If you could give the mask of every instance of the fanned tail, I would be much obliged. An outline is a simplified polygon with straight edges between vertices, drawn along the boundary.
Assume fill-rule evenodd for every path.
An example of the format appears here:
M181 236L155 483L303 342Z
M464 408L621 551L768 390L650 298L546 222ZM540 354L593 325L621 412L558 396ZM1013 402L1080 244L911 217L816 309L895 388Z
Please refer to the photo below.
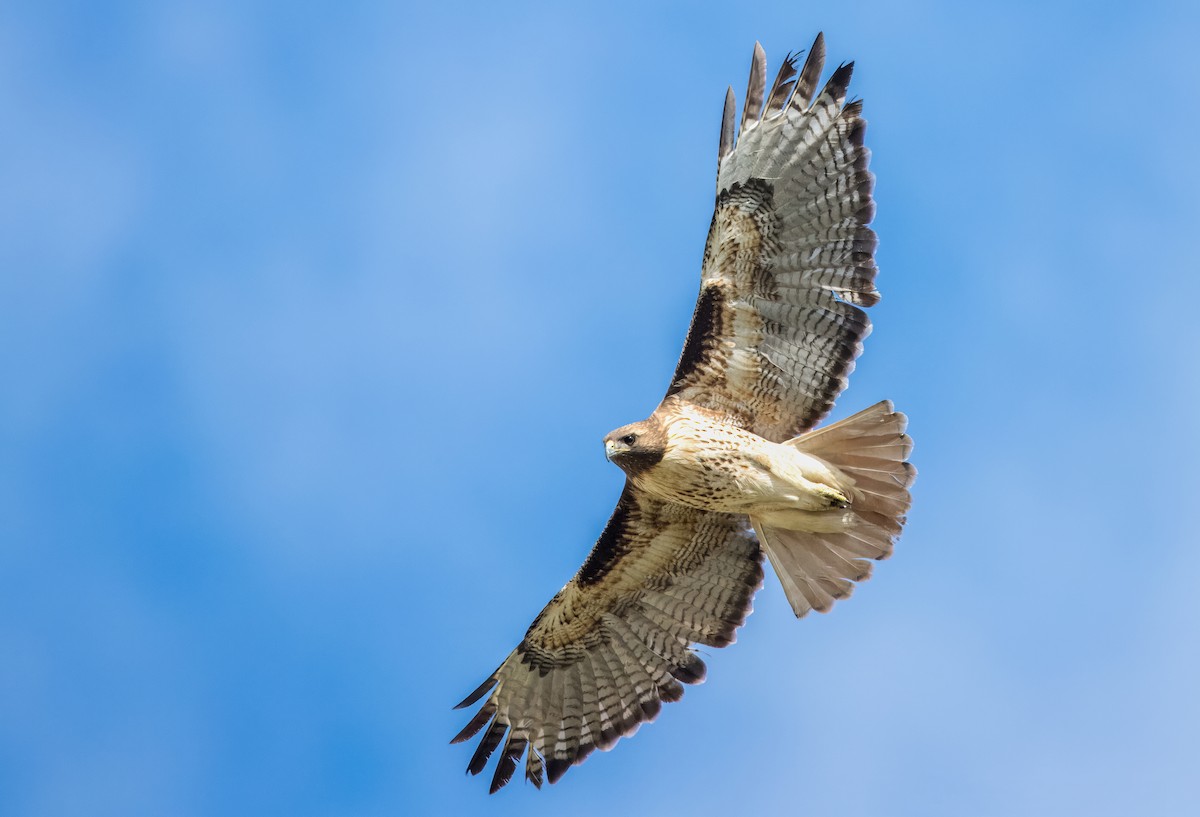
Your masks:
M912 439L906 434L907 416L895 411L890 401L883 401L851 417L784 443L831 464L853 481L850 508L831 512L832 531L793 530L768 526L752 515L750 520L798 618L813 609L826 613L836 600L850 596L855 583L871 576L872 561L888 558L899 535L912 500L909 491L917 471L907 460L912 448Z

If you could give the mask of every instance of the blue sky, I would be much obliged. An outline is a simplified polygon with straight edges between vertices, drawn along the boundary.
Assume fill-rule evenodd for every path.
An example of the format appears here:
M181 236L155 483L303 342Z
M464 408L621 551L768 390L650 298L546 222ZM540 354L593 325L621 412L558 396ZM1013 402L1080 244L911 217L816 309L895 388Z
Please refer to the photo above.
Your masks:
M214 3L6 4L0 11L0 776L2 815L288 815L722 813L949 815L1194 814L1200 740L1196 432L1196 268L1199 15L1193 3L1147 3L1104 12L1091 3L604 3L584 9L520 3L399 6ZM762 40L772 64L824 29L831 62L858 60L852 91L865 99L877 189L881 304L872 311L876 327L835 417L889 397L910 415L920 476L909 526L894 558L834 614L795 621L771 577L735 647L706 654L710 678L639 733L540 792L519 783L488 799L485 781L463 777L470 750L446 745L465 718L449 708L498 664L548 598L579 567L622 485L599 445L607 430L648 414L666 387L696 294L724 87L743 89L753 41Z

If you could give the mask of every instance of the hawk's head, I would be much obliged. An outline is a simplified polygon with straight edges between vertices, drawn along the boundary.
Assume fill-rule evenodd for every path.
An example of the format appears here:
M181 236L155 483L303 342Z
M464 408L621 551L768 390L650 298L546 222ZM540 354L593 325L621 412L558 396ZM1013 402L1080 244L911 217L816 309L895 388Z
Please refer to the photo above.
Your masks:
M645 420L624 426L609 433L604 439L606 457L631 476L643 473L661 461L665 452L667 441L665 429L654 416Z

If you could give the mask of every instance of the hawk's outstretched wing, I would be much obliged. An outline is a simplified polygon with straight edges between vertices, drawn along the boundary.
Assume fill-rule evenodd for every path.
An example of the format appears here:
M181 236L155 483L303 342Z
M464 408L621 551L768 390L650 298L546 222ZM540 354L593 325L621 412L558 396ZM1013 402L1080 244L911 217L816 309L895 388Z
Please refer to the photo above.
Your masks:
M693 642L718 647L731 643L749 611L751 600L763 579L760 550L744 516L710 513L650 499L627 483L615 511L584 565L536 618L520 644L488 679L458 706L467 707L487 695L485 703L453 742L465 741L487 726L467 771L478 775L496 749L503 744L491 786L493 792L508 782L525 753L525 777L540 788L544 773L551 783L597 748L606 749L657 715L662 702L679 700L683 684L703 680L705 663L689 649Z
M778 443L816 425L843 389L871 325L862 308L876 304L875 234L867 225L875 213L860 102L845 103L853 62L839 67L812 101L824 60L824 40L819 34L798 73L793 56L786 59L768 95L765 90L765 54L756 43L740 134L736 133L732 89L728 92L721 130L716 206L704 253L701 289L688 337L668 394L728 414L755 433Z

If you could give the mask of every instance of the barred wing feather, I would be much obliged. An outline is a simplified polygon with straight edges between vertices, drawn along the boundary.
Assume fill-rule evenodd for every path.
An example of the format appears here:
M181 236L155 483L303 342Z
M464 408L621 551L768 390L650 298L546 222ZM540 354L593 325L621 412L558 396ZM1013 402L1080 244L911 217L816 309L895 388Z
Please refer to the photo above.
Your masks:
M453 742L462 742L484 731L467 771L477 775L503 743L491 783L493 793L508 782L525 755L525 778L540 788L544 777L552 783L598 748L604 751L657 715L662 703L680 700L683 684L703 681L706 665L690 648L696 643L719 648L732 642L763 579L760 550L744 516L709 513L651 499L627 484L613 515L582 568L536 618L520 644L484 683L458 706L467 707L487 696L483 705Z
M839 66L813 101L812 96L824 62L824 40L819 34L798 72L793 57L786 58L768 96L765 92L765 57L756 45L742 126L736 130L731 90L727 96L721 131L716 203L703 258L701 288L688 337L668 394L729 414L754 433L779 443L815 426L828 412L844 387L872 324L863 309L877 303L874 233L867 225L875 214L861 101L845 104L853 63Z

